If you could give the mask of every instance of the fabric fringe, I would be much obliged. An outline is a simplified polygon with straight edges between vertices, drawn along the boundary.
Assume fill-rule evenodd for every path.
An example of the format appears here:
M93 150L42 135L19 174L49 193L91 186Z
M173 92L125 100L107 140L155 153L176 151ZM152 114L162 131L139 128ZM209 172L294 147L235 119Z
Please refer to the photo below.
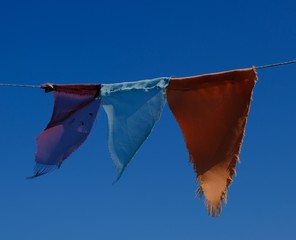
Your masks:
M36 163L35 168L34 166L34 170L35 174L32 176L26 178L29 179L33 179L43 175L51 172L59 168L60 168L61 164L59 165L48 165Z
M243 133L241 139L238 139L237 143L234 145L238 146L238 152L234 154L230 163L228 167L229 176L226 180L226 186L224 190L221 193L220 201L215 203L212 203L206 199L205 200L204 202L206 207L208 211L208 216L217 217L219 217L221 213L223 205L227 204L227 195L229 186L232 184L233 180L233 176L237 176L236 168L236 164L241 162L240 161L239 156L241 149L243 141L245 135L247 119L250 109L250 103L247 107L244 117L244 120L242 124ZM196 180L199 185L199 186L196 192L196 195L201 198L204 196L203 182L200 176L197 176ZM197 174L197 170L194 165L194 167Z

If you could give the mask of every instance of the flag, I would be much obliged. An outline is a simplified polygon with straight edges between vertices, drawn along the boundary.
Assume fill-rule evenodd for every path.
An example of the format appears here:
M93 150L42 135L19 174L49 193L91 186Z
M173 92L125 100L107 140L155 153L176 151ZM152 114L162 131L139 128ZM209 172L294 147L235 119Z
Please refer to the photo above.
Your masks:
M107 114L109 131L108 136L108 144L112 159L119 173L116 182L120 177L124 170L139 148L147 138L155 124L159 119L166 101L164 94L165 89L170 78L157 78L157 79L137 81L138 82L132 82L112 84L104 84L101 89L102 105Z
M191 161L197 174L197 180L200 184L197 193L205 196L206 205L208 209L209 215L218 216L222 208L222 202L226 202L227 196L227 189L232 181L232 177L235 173L235 166L239 159L239 154L244 133L253 89L257 76L254 68L246 69L211 74L184 78L171 78L167 90L167 98L169 106L183 133Z
M40 176L61 166L62 162L84 142L88 136L95 120L100 104L99 93L101 85L97 84L57 85L44 84L41 87L45 89L46 92L50 91L54 91L54 109L51 119L46 128L36 139L37 147L37 152L35 158L36 164L34 177Z

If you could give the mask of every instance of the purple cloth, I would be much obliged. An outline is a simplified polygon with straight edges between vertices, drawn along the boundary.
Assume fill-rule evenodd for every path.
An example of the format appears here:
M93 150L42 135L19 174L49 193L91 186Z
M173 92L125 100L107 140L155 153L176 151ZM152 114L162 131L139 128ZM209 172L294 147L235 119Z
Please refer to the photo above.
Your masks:
M54 110L50 122L44 131L36 138L37 148L37 152L35 158L36 163L35 174L33 178L47 173L61 166L62 162L84 142L88 136L95 120L100 104L100 100L98 97L100 91L101 85L99 84L62 85L55 85L45 84L41 86L46 92L50 91L54 91Z

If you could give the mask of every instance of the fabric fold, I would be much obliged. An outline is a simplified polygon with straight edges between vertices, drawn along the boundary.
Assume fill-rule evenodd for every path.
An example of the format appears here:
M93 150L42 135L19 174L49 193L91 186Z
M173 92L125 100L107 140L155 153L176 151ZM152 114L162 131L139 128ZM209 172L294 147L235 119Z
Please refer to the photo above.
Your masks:
M128 82L113 84L104 84L101 89L102 105L107 115L109 132L108 135L108 144L111 157L118 171L118 176L116 182L120 177L124 170L142 144L147 139L155 124L159 119L166 101L164 94L164 91L168 84L169 78L156 78L158 79L145 80L134 82Z
M100 84L86 84L64 85L43 84L41 87L45 89L45 92L54 91L54 110L50 121L44 131L36 138L37 150L35 157L36 164L35 169L35 174L32 178L42 175L60 167L63 161L85 141L89 134L96 118L100 103L99 95L101 86Z
M182 131L190 157L192 163L197 174L197 180L199 183L198 194L204 195L209 215L216 216L220 214L222 207L222 203L227 201L227 190L232 181L232 177L235 173L235 166L239 159L239 154L246 124L253 88L257 79L255 68L244 69L192 77L180 78L171 78L167 90L167 98L169 106Z

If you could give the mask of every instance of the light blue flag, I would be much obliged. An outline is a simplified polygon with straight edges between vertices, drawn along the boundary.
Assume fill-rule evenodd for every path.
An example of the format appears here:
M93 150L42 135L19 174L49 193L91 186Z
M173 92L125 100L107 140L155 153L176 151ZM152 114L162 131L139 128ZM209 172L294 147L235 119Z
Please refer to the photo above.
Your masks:
M109 130L108 139L109 150L111 154L111 157L119 173L116 182L120 177L124 170L142 144L146 140L155 124L159 119L166 101L165 95L165 90L169 82L169 78L157 78L155 79L113 84L104 84L101 89L102 105L107 114Z

